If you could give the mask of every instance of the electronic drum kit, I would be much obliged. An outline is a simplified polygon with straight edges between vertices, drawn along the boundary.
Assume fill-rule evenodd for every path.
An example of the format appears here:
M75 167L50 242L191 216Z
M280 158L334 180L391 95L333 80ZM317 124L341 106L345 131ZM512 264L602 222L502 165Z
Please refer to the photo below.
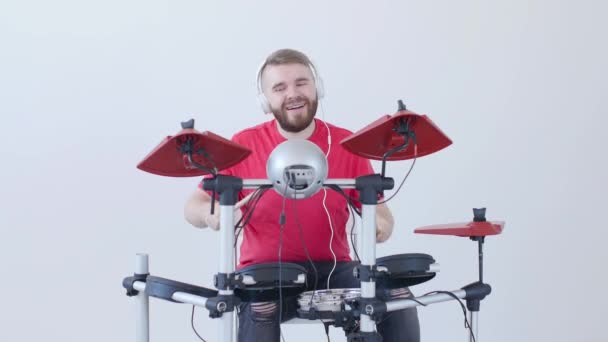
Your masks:
M478 244L479 280L454 291L440 291L417 297L386 300L377 295L377 291L415 286L433 279L438 271L438 265L431 255L415 253L393 255L376 258L375 217L379 194L394 187L393 179L384 175L385 162L418 158L437 152L453 143L426 115L420 115L406 109L401 100L396 114L383 116L340 142L346 150L364 158L382 161L382 174L362 175L354 179L327 179L327 159L317 146L307 140L293 139L278 145L269 158L267 166L268 179L243 179L217 173L242 161L252 152L247 148L208 131L200 132L194 129L194 121L183 122L181 131L166 138L139 163L138 168L153 174L172 177L196 177L212 175L203 179L203 189L217 193L220 201L220 258L218 273L213 277L216 290L150 275L148 267L148 255L137 253L135 273L122 281L128 296L136 297L136 342L149 342L149 297L180 303L187 303L206 308L211 318L220 320L219 339L229 342L234 340L234 313L239 303L248 301L253 302L276 301L281 296L298 296L297 317L301 320L321 321L325 324L343 328L349 342L368 341L382 341L382 337L376 332L376 324L392 311L452 300L466 300L469 340L478 342L478 316L481 300L491 292L491 287L483 281L483 244L486 236L501 234L505 221L486 221L485 208L473 209L473 220L469 222L427 226L416 229L415 233L468 237ZM235 238L233 211L240 191L244 189L257 189L273 187L282 196L293 199L309 197L323 187L357 190L362 204L361 219L360 265L355 268L353 276L360 280L361 288L331 289L306 291L307 270L300 265L288 262L255 264L236 270L233 250Z

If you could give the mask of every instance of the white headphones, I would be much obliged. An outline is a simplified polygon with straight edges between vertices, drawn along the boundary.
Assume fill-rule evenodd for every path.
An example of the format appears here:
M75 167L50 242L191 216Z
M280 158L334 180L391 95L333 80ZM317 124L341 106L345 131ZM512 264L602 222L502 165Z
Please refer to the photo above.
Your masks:
M258 93L257 97L261 107L265 114L267 114L272 112L270 104L268 100L264 94L262 88L261 80L263 68L267 65L265 60L259 68L257 74L257 89ZM317 100L320 101L325 95L323 83L322 79L318 75L316 67L311 63L309 63L308 66L311 71L313 75L316 90Z

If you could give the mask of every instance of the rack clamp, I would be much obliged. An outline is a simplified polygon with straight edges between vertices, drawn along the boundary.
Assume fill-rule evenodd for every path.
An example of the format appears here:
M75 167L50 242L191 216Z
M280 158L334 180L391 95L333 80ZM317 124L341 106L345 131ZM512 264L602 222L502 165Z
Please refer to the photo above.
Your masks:
M139 291L135 290L134 285L136 281L146 282L147 278L149 275L149 273L141 274L134 273L134 275L133 276L124 278L122 284L123 286L126 290L126 295L130 297L138 295Z
M353 276L363 282L367 282L374 281L378 278L386 275L386 271L382 271L378 269L377 265L364 265L360 264L353 268Z
M242 280L242 276L234 273L227 274L225 273L218 273L214 275L214 286L219 290L226 290L233 289L246 286L245 285Z
M370 298L359 297L346 301L353 308L354 315L359 316L362 314L367 315L377 323L379 323L384 317L387 312L387 307L385 302L381 300L374 297Z
M209 311L209 318L219 318L225 313L234 311L235 307L240 304L241 300L233 294L229 295L219 295L215 297L210 298L206 301L205 306Z

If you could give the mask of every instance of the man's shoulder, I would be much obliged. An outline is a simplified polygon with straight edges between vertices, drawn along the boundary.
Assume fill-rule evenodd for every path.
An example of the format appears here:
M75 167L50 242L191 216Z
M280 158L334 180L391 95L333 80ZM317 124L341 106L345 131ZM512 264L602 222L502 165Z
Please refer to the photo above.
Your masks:
M327 124L327 125L333 138L332 139L332 140L337 139L342 139L354 133L350 130L333 124L326 122L324 123Z
M249 141L254 139L261 134L267 134L267 131L270 127L272 121L267 121L251 127L242 130L234 134L232 138L233 141Z

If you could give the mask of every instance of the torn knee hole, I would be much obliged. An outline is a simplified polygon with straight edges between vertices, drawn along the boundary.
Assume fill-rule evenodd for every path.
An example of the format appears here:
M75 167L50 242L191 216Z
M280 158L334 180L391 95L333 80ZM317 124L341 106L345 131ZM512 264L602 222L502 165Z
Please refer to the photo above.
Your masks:
M388 295L389 299L403 299L412 297L411 292L406 288L399 288L397 289L393 289L389 290Z
M277 310L278 306L276 303L272 302L262 302L260 303L253 303L251 304L251 308L252 312L258 315L266 316L270 316L275 314Z

